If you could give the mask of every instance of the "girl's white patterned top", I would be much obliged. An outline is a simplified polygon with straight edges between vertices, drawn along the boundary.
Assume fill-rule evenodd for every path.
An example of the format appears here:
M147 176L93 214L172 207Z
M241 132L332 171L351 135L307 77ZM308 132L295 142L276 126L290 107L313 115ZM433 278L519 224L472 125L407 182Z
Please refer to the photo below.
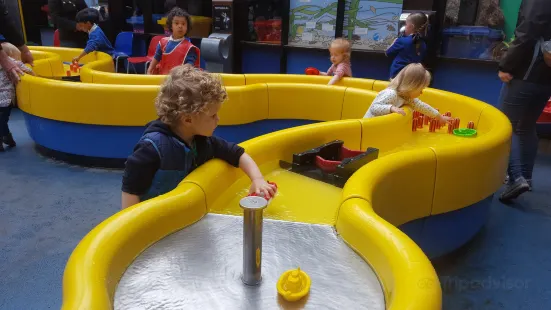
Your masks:
M405 104L409 104L414 110L420 112L431 117L435 117L440 114L437 110L417 98L411 100L406 100L401 97L397 94L396 90L390 88L386 88L378 93L368 110L364 116L364 118L368 118L390 114L391 112L390 110L392 106L401 107Z

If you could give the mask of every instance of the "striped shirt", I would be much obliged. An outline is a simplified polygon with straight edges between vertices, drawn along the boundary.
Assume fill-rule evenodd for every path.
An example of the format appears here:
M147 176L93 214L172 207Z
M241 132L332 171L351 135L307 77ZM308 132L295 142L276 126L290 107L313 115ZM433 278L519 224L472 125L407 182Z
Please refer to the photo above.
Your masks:
M327 75L332 76L330 75L339 76L339 78L348 77L352 77L351 63L347 62L344 61L336 65L332 65L327 72Z

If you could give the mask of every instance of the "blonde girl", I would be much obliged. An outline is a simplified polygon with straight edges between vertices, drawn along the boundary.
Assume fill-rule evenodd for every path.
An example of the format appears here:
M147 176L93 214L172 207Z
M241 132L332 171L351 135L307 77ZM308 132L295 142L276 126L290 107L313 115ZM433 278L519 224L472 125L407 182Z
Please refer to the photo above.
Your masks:
M435 109L418 98L429 84L431 79L430 73L420 64L410 64L405 67L390 83L388 87L380 92L374 100L363 118L368 118L385 115L392 113L397 113L403 115L407 114L401 107L406 104L410 105L414 110L430 117L435 118L443 122L450 122L451 118L442 115Z
M351 53L351 46L349 41L345 39L341 38L336 38L331 44L329 48L330 58L332 65L327 72L320 72L320 75L329 76L334 76L327 85L332 85L340 80L344 77L352 77L352 73L350 61Z

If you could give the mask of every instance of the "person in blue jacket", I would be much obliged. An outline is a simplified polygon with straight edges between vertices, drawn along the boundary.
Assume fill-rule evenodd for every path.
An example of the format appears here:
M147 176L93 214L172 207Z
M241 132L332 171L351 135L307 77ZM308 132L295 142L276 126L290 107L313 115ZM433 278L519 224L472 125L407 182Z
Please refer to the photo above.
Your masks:
M421 63L426 53L427 48L425 43L422 38L428 25L428 17L423 13L413 13L406 18L405 35L396 39L386 52L386 56L394 58L390 70L390 79L394 79L403 68L412 63Z
M114 57L115 51L109 40L102 30L97 24L99 21L99 12L95 9L87 8L78 12L76 16L77 28L80 31L88 33L89 37L86 46L83 51L79 56L73 58L73 62L77 62L84 56L94 51L98 51L106 53Z

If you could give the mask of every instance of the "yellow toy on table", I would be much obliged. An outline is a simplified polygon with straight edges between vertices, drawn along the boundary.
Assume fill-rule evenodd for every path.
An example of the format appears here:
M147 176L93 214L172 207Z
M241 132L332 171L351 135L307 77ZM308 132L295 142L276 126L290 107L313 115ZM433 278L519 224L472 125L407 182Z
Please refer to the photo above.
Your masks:
M303 271L298 267L297 269L289 270L283 273L279 279L276 286L279 294L287 301L295 301L299 300L308 294L310 289L311 284L311 280L307 273Z

